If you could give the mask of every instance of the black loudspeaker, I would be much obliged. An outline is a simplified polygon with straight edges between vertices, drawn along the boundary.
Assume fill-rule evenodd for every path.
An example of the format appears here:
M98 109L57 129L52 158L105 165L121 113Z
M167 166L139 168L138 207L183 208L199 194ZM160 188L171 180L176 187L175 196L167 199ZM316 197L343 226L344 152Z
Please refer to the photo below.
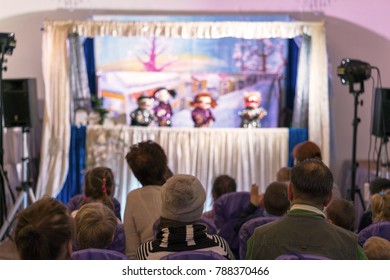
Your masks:
M3 79L2 86L3 91L2 93L3 101L4 127L35 127L38 123L37 96L36 79Z
M376 88L375 92L375 96L374 107L372 119L372 135L379 137L390 136L390 88Z

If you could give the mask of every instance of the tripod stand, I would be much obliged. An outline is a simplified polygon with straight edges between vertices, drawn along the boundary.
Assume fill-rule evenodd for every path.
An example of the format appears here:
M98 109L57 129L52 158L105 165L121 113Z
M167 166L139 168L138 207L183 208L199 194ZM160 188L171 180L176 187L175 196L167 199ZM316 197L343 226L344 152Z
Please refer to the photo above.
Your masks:
M357 135L357 128L360 121L360 119L357 114L357 110L359 103L359 95L364 92L364 86L363 82L360 82L360 89L356 90L353 87L352 82L350 85L350 91L354 96L354 116L352 126L353 124L353 134L352 157L352 164L350 196L352 202L356 201L355 200L355 195L358 194L361 205L364 211L366 209L362 195L362 194L360 190L356 185L356 170L358 166L358 164L356 161L356 157Z
M22 177L20 189L20 192L16 200L14 205L10 211L8 216L4 222L1 228L0 233L0 240L2 240L14 218L16 213L19 209L23 202L23 208L26 208L28 203L28 197L32 203L36 201L36 200L33 192L31 188L30 169L29 170L30 165L30 161L28 149L28 139L29 129L23 126L22 131L22 139L23 143L22 148L22 168L21 173Z

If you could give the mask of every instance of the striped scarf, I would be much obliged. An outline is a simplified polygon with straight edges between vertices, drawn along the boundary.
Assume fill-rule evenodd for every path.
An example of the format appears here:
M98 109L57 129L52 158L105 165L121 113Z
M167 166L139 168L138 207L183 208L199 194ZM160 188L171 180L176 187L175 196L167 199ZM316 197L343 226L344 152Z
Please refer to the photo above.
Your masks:
M202 224L192 224L190 225L176 227L164 228L157 234L157 238L155 240L144 243L137 250L136 259L144 260L149 259L160 259L161 257L174 252L194 250L205 251L213 251L224 256L228 259L235 259L226 241L218 235L210 235L206 233L206 226Z

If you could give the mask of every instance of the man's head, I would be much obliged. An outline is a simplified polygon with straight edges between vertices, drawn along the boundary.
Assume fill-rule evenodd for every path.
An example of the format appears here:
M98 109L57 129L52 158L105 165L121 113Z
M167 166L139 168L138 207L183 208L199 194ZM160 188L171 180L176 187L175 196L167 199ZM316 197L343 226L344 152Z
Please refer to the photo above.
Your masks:
M333 180L333 175L329 169L322 161L315 159L307 159L293 167L291 171L291 178L289 186L289 199L293 202L303 202L317 206L322 208L330 202L332 196Z
M167 182L163 185L162 194L162 206L161 217L171 220L186 223L191 223L199 220L203 212L204 203L206 199L206 193L200 181L195 177L191 175L177 174L168 179Z
M322 160L321 151L319 147L313 142L309 141L305 141L298 144L293 148L292 154L294 158L294 163L296 164L303 161L307 159L311 159L316 158L314 159Z
M161 146L155 142L148 140L131 146L129 151L126 156L127 162L133 173L139 182L143 185L164 185L167 172L167 158L165 153Z

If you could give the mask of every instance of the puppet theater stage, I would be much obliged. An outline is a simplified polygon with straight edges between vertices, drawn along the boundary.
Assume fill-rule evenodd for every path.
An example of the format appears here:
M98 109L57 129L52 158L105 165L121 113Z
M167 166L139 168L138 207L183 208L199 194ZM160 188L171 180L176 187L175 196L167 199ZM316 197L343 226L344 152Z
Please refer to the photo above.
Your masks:
M324 22L242 21L65 21L48 21L44 23L43 42L43 66L45 89L45 107L43 127L41 156L36 193L37 198L46 194L59 198L65 202L72 196L81 191L83 171L87 168L99 165L105 165L113 169L116 177L116 190L115 197L125 206L126 196L129 191L140 186L125 162L125 157L130 145L149 139L158 142L166 151L169 166L174 173L188 173L197 176L210 194L214 178L221 174L228 174L236 179L239 191L249 190L252 183L257 182L263 192L269 183L275 179L277 169L291 164L291 149L297 143L309 139L317 143L323 151L324 162L329 165L330 151L330 123L327 57ZM81 61L78 36L88 38L95 38L99 36L167 38L179 38L192 40L205 39L237 38L245 40L275 38L300 38L300 43L292 128L267 126L257 129L248 129L222 125L206 128L195 128L182 125L175 127L137 127L124 124L75 126L70 121L76 105L75 100L82 100L90 98L87 75ZM205 206L206 210L211 204L211 196L209 195ZM64 65L69 65L70 72Z

